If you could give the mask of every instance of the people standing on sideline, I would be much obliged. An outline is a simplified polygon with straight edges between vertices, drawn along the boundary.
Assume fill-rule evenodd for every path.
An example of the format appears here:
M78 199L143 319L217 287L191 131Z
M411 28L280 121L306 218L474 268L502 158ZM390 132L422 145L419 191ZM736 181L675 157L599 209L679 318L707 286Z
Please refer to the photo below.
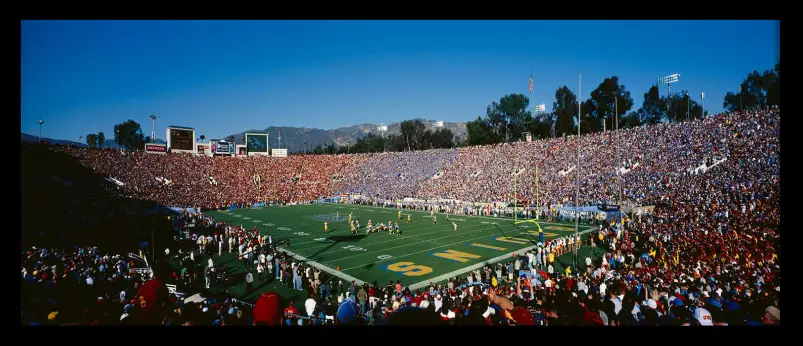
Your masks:
M249 269L246 275L246 281L247 291L249 294L252 290L252 288L253 280L254 280L253 275L250 269Z

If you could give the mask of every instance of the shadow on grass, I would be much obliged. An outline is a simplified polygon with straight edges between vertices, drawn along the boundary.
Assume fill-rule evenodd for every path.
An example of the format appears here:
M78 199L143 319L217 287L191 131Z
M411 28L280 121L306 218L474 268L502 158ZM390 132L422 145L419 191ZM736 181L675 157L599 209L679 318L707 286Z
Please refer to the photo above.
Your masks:
M376 266L376 264L374 263L369 263L364 265L360 268L365 269L370 269Z
M325 239L331 241L329 245L317 251L313 254L306 257L310 260L317 261L321 261L326 258L319 256L327 251L333 247L341 243L352 242L357 242L366 237L366 234L358 234L356 235L350 234L346 235L342 235L330 236Z

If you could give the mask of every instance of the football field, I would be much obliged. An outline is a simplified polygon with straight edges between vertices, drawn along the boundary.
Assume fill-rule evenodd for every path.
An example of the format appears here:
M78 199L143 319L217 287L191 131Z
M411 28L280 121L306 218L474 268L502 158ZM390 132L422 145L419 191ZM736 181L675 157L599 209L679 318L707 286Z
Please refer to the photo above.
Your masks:
M418 289L431 282L439 282L491 263L497 262L535 247L538 239L538 226L533 223L514 224L512 219L477 216L453 215L446 222L444 214L437 214L438 225L433 225L428 212L403 209L401 221L397 219L397 209L338 204L316 204L312 205L280 206L207 212L217 220L245 226L249 229L258 228L260 233L272 235L273 240L289 238L289 244L280 248L295 257L343 280L383 284L398 280L412 289ZM574 233L574 224L540 222L546 239ZM374 225L400 222L401 235L391 235L385 232L366 234L365 227L369 219ZM358 235L351 235L347 221L350 213L359 220L361 228ZM584 233L595 228L588 224L580 226L580 232ZM413 223L407 223L407 215L411 215ZM328 222L328 232L324 232L324 222ZM457 232L453 231L452 221L457 225Z

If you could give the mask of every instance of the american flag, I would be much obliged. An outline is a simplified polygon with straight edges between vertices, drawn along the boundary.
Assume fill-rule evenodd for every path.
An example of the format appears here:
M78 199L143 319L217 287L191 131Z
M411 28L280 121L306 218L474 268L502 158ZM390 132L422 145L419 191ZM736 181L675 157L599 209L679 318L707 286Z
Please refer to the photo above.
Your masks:
M531 94L533 91L533 78L531 74L529 81L529 90Z

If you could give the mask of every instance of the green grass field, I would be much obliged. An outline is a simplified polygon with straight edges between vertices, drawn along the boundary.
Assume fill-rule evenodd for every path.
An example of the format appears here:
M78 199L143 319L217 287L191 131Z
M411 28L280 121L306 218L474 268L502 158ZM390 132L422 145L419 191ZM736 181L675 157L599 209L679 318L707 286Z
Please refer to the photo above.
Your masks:
M270 233L274 239L290 238L290 245L281 248L296 257L348 282L352 281L385 283L398 280L412 289L417 289L430 282L440 282L478 267L512 257L513 253L522 253L537 243L537 226L532 223L514 224L512 219L453 215L446 221L443 214L438 214L438 225L433 225L429 218L429 212L402 210L401 235L391 235L386 232L366 235L364 227L369 219L375 223L397 222L397 209L335 204L308 205L271 207L208 212L215 219L245 226L250 229L257 226L261 233ZM575 224L541 222L546 239L573 233ZM347 221L349 213L361 221L360 235L351 235ZM234 254L224 254L220 260L235 266L241 265ZM561 270L566 262L563 255L555 270ZM594 228L589 225L580 225L581 233ZM324 220L329 222L329 231L324 233ZM407 214L412 215L413 223L406 224ZM452 220L459 226L457 232L453 232Z

